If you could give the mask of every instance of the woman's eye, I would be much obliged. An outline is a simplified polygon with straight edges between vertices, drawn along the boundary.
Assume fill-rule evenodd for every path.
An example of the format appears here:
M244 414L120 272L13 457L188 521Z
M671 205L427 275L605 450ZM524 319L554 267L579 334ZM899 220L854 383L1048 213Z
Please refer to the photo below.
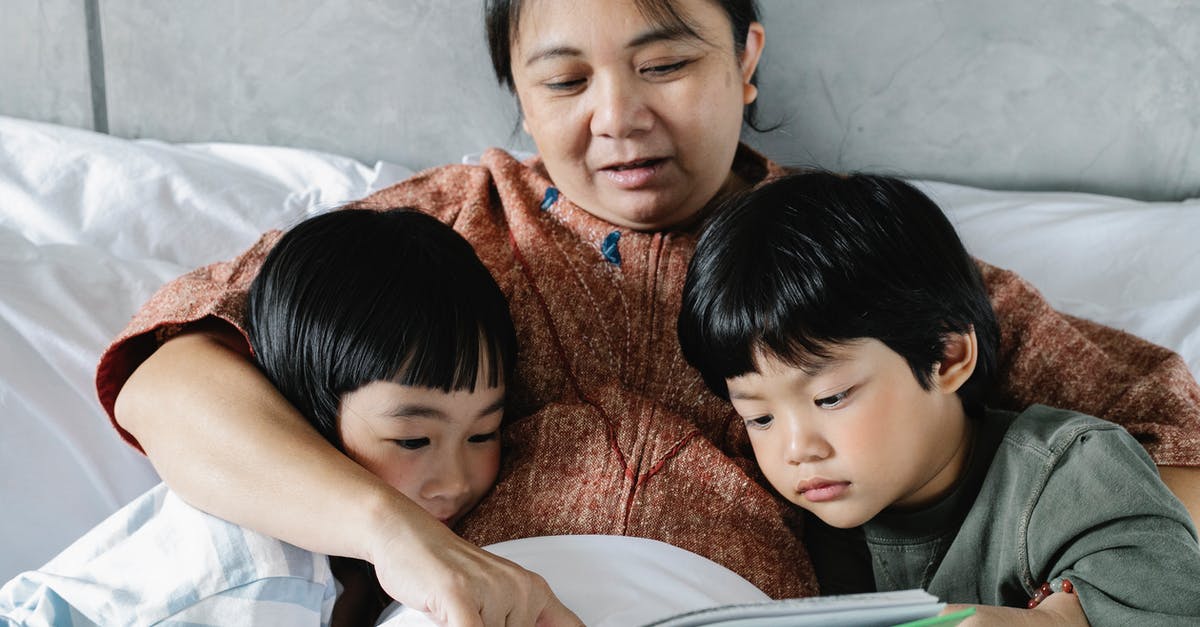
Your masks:
M668 64L655 65L642 69L643 73L653 76L664 76L683 68L691 61L684 60Z
M482 443L494 440L498 437L498 431L493 431L488 433L473 435L468 438L468 441L474 443Z
M850 391L848 390L829 396L817 399L813 402L820 408L825 409L831 409L840 405L847 397Z
M754 418L745 419L745 423L748 428L763 429L767 428L773 423L773 416L769 415L765 415Z
M407 450L414 450L422 448L430 444L430 438L409 438L407 439L398 439L392 440L400 447Z
M553 91L561 91L566 92L575 90L583 86L587 79L579 78L578 79L574 79L555 81L544 83L546 87Z

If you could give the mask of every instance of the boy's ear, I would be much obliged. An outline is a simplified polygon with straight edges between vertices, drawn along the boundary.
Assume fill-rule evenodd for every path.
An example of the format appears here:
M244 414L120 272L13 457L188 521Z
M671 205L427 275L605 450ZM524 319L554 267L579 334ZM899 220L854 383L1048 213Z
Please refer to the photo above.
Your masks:
M945 345L943 359L934 366L934 381L939 391L949 394L955 393L972 375L977 364L978 350L976 334L973 329L966 333L960 334L950 334L945 337Z

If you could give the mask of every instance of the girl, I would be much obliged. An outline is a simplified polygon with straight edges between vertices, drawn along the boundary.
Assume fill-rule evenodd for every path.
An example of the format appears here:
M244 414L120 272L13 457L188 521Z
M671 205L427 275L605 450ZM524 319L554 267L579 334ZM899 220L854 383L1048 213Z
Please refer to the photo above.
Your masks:
M322 437L355 463L349 474L382 484L413 502L431 522L453 527L495 483L500 457L499 431L505 403L505 381L515 366L516 340L505 298L465 240L434 218L402 208L384 211L338 211L308 219L277 239L248 293L246 330L256 364L290 404L297 408ZM180 623L221 625L284 624L372 624L388 600L367 563L315 554L195 510L161 484L110 517L38 571L22 574L0 590L0 614L22 624L84 625L149 624L168 620ZM278 469L260 479L274 485L302 484L304 479ZM335 511L331 514L352 520L353 512Z

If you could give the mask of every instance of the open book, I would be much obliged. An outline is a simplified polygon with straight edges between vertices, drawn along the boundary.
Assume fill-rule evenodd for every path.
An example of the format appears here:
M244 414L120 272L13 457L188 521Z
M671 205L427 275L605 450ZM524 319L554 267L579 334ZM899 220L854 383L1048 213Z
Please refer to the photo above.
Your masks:
M774 601L739 575L699 555L654 540L617 536L548 536L511 541L483 547L543 576L560 599L589 627L630 627L640 625L659 627L773 627L811 625L852 627L891 626L920 620L919 624L954 625L962 616L937 617L945 605L922 590L820 597ZM392 627L434 625L425 615L395 604L383 613L378 624Z
M646 627L789 627L814 626L863 627L874 626L887 627L900 625L911 627L930 625L947 626L954 625L974 613L974 609L938 616L945 605L922 589L900 591L791 599L750 604L724 605L687 612L651 623Z

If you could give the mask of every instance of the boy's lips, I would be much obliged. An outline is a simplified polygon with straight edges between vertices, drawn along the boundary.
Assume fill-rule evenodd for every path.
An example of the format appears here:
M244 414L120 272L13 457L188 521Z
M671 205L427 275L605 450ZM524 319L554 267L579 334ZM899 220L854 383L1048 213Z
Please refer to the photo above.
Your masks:
M814 478L797 485L796 491L810 502L823 502L837 499L844 495L850 485L848 481L836 481L820 478Z

